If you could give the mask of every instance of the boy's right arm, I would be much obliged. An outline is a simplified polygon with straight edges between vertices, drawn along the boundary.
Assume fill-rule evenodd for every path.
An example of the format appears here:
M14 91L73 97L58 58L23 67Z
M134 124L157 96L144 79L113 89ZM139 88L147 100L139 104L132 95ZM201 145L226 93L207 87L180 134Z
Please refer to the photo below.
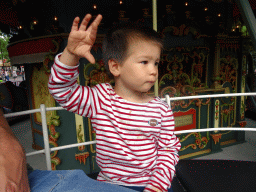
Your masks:
M103 16L98 15L92 24L86 29L88 23L92 15L86 15L78 30L79 17L75 18L72 27L71 32L69 36L67 46L62 54L56 56L54 64L51 69L51 73L48 84L49 91L58 103L63 107L70 111L78 114L84 116L92 116L93 110L96 106L91 106L87 104L90 103L95 104L95 102L88 101L89 96L92 94L89 88L81 86L76 83L76 80L78 76L78 62L81 57L85 57L89 62L94 63L95 61L94 57L91 55L90 51L95 41L97 32L97 28Z
M50 75L48 84L49 92L60 105L67 110L78 114L82 116L86 116L91 117L93 116L93 111L89 109L93 108L95 107L90 107L91 103L91 94L92 96L90 87L85 87L77 84L77 78L79 74L78 71L78 66L69 66L64 64L59 61L60 54L55 57L55 59L54 63L51 69L51 75Z

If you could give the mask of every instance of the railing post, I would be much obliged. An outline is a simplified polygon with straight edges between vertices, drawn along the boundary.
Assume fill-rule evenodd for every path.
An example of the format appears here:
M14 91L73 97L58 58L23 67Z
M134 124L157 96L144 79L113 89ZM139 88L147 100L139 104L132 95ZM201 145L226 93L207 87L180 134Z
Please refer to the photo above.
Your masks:
M153 11L152 9L153 13L152 11L153 17L153 28L157 33L157 2L156 0L152 0L152 5ZM154 93L156 97L158 97L159 91L158 92L159 88L158 83L158 77L154 85Z
M41 114L42 124L43 133L44 145L46 160L47 170L51 170L51 162L50 153L49 140L47 124L46 115L46 109L44 104L41 104L40 107Z
M165 97L166 101L169 106L170 107L171 107L170 98L168 94L166 94Z

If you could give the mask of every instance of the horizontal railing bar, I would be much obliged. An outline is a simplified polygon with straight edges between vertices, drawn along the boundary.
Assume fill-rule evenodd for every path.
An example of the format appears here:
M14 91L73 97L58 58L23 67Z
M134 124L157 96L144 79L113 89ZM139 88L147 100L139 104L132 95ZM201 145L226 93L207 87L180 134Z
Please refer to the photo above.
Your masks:
M45 150L43 149L41 150L40 150L32 152L26 153L26 157L39 154L44 153L45 153Z
M229 131L227 130L236 131L256 131L256 128L247 128L233 127L230 127L226 128L215 128L199 129L186 130L180 131L174 131L175 134L181 134L186 133L199 132L214 131Z
M13 117L17 116L30 114L40 112L40 108L38 109L27 110L25 111L12 113L8 114L4 114L4 117ZM45 109L47 110L45 111L49 111L60 110L65 109L62 107L50 107Z
M226 94L222 94L204 95L189 96L177 97L171 97L170 99L171 101L176 100L192 99L201 98L211 98L235 96L252 96L256 95L256 92L252 92L254 93L240 93ZM30 110L19 112L12 113L8 114L4 114L4 117L16 117L14 116L24 115L32 113L40 112L40 109L33 109L31 110ZM65 108L61 107L48 107L50 108L46 108L46 111L62 110ZM161 98L161 100L166 100L166 98Z
M89 141L87 142L79 143L67 145L58 147L51 148L51 151L61 150L64 149L76 147L85 145L96 144L96 141Z
M96 144L96 141L89 141L87 142L79 143L66 145L64 146L55 147L51 148L50 149L51 152L54 151L66 149L71 148L77 147L85 145ZM45 152L44 148L43 150L32 152L26 154L26 156L30 156L38 154L45 153Z
M62 107L50 107L45 109L47 110L45 111L52 111L65 109Z
M4 117L13 117L17 116L30 114L38 112L40 112L40 109L33 109L31 110L27 110L25 111L12 113L8 114L4 114Z
M190 96L178 97L174 97L170 98L170 101L175 100L193 99L202 98L211 98L235 96L252 96L256 95L256 91L252 93L243 93L223 94L203 95ZM178 131L174 131L175 134L189 133L196 132L217 131L223 131L227 130L234 131L256 131L256 128L245 128L232 127L228 128L213 128L201 129L197 129ZM96 141L91 141L87 142L72 144L58 147L50 148L50 151L55 151L70 148L81 146L85 145L96 144ZM31 110L30 110L19 112L12 113L8 114L4 114L4 117L13 117L21 115L32 114L32 113L41 112L40 109L33 109ZM45 153L45 149L37 151L28 153L27 152L26 156L30 156L38 154ZM50 107L45 109L46 111L63 110L65 109L62 107ZM166 100L166 98L162 98L162 100Z
M244 128L234 127L230 127L228 128L215 128L199 129L195 129L179 131L174 131L175 135L185 133L200 132L215 131L225 131L229 130L234 131L256 131L256 128ZM87 142L79 143L67 145L58 147L50 148L51 153L53 151L54 151L66 149L76 147L85 145L96 144L96 141L89 141ZM39 151L27 153L26 156L30 156L42 153L45 153L45 151L44 149Z
M171 101L176 100L192 99L203 98L211 98L226 97L242 96L255 96L256 94L256 92L252 92L254 93L241 93L225 94L220 94L204 95L189 96L177 97L170 97L170 99ZM161 100L166 100L166 98L161 98Z

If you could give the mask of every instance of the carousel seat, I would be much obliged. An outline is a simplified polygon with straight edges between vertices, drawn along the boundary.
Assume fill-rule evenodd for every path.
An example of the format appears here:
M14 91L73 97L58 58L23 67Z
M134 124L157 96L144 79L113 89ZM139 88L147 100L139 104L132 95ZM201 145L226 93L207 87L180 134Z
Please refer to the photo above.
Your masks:
M243 191L248 192L254 192L256 189L256 181L255 183L256 175L256 162L246 161L222 160L180 160L176 168L176 176L187 191L194 192L239 192Z

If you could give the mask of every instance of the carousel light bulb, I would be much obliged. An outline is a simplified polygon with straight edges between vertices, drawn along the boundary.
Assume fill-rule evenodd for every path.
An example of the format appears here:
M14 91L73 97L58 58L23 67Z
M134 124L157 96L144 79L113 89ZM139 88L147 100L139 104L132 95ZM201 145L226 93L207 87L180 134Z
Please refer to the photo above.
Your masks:
M219 12L218 17L221 17L221 14Z
M19 29L22 29L22 26L20 24Z
M185 2L185 6L188 6L188 2Z
M123 4L123 1L121 0L119 1L120 5Z
M236 28L239 28L239 25L237 25Z
M97 10L95 9L97 9L97 5L95 3L93 6L93 9Z
M37 21L35 20L33 22L35 26L37 23Z
M207 11L208 9L206 6L204 10Z
M56 21L59 19L55 16L54 19Z

